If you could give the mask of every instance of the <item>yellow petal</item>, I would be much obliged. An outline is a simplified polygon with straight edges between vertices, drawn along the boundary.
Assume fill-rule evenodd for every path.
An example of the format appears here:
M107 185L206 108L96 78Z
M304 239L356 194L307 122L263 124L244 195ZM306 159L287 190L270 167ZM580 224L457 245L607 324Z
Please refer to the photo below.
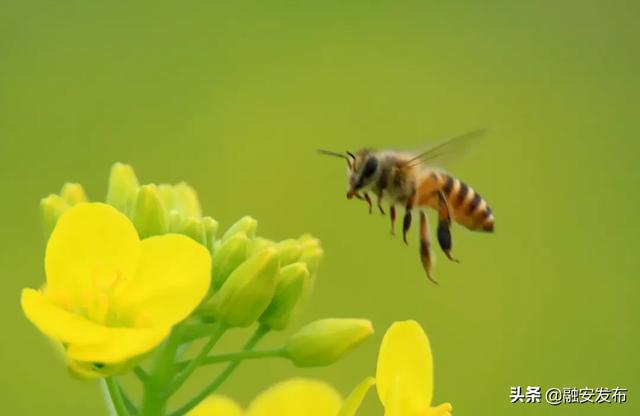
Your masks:
M398 377L393 382L389 387L389 388L385 405L385 416L426 416L426 412L429 410L416 401L416 398L411 396L409 391L406 387L406 383Z
M67 353L70 359L83 362L106 363L119 363L148 352L161 343L170 331L170 327L157 327L153 328L109 328L108 336L102 343L86 345L72 344L68 346Z
M376 380L378 395L383 405L388 406L390 389L397 387L402 390L401 396L411 398L414 407L426 409L431 404L433 389L433 366L431 349L428 338L420 325L414 321L395 322L388 330L381 343L378 359Z
M375 379L372 377L367 377L353 390L345 400L339 412L338 416L355 416L364 398L369 390L375 383Z
M247 412L248 416L271 416L275 415L282 416L336 416L340 409L342 401L340 396L331 386L321 381L299 378L295 378L277 384L266 390L253 401Z
M211 259L207 249L186 236L173 234L147 238L140 243L142 250L139 266L136 274L129 284L121 286L117 295L118 310L134 318L144 316L143 322L149 319L152 325L170 326L186 318L198 305L207 292L210 284Z
M231 399L223 396L213 395L203 401L196 407L194 409L187 413L187 416L243 416L243 410Z
M60 218L48 241L45 258L45 268L47 276L47 290L57 293L72 292L81 298L89 293L110 288L114 284L133 275L139 258L140 246L136 231L129 219L112 207L102 203L80 203L66 211Z
M76 378L82 380L93 380L104 377L100 372L94 369L90 363L83 363L70 360L67 364L67 368L70 374Z
M445 403L436 407L432 407L423 415L427 416L451 416L452 414L452 405L449 403Z
M21 302L22 309L29 320L42 332L51 338L64 343L72 343L80 345L100 343L107 339L109 332L107 327L93 323L81 316L71 313L51 302L49 298L41 292L36 290L27 288L22 291Z

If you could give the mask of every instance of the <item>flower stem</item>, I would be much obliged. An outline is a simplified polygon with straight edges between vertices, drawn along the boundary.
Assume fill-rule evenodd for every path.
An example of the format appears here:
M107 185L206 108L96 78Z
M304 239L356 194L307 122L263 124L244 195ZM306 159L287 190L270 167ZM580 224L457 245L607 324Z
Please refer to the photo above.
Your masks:
M217 325L216 323L197 323L193 324L188 324L183 327L184 334L182 338L183 343L192 341L201 338L205 337L213 333Z
M208 356L201 361L199 365L202 366L225 362L237 360L243 361L250 359L256 359L278 357L285 357L286 355L285 351L282 347L278 349L250 351L244 351L229 353L212 355ZM176 366L180 369L184 368L192 362L191 360L176 362Z
M105 382L114 408L118 416L129 416L130 414L125 403L122 393L118 384L116 380L112 377L106 377Z
M133 371L136 376L143 384L147 381L149 376L143 368L139 366L133 367Z
M140 412L140 416L164 416L168 397L166 390L173 377L174 373L173 368L177 350L180 344L180 327L176 326L173 330L166 341L162 345L158 351L149 374L144 383L143 397Z
M169 396L176 392L184 383L189 377L205 359L210 351L222 336L226 330L226 326L221 323L217 323L214 327L209 340L201 350L197 356L189 362L183 370L179 372L171 384L167 393Z
M125 406L130 413L132 415L136 415L138 414L138 410L133 402L124 389L119 383L118 385L119 389L121 393Z
M224 370L208 385L200 392L190 400L174 412L168 416L180 416L184 415L217 389L221 385L222 385L238 366L243 361L237 357L234 361L230 362ZM244 346L243 353L252 350L255 346L270 330L270 328L260 325Z

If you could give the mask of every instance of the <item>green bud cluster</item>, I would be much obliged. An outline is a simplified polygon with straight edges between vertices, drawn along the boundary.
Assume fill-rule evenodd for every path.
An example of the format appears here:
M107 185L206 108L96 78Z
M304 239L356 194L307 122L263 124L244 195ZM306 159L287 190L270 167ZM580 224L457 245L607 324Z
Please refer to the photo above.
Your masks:
M200 309L203 316L221 322L230 327L245 327L257 322L268 329L281 330L287 327L303 295L311 287L312 271L316 270L322 254L319 241L307 235L297 239L289 239L277 242L257 236L257 221L246 215L228 228L221 238L214 243L212 251L212 292Z
M158 185L152 184L140 185L135 173L131 167L117 162L112 168L109 183L106 202L115 207L130 217L141 238L145 238L166 233L178 233L186 235L211 249L213 245L218 224L212 217L202 217L200 204L195 190L184 182L174 185L162 184Z
M159 184L147 184L141 185L132 167L121 163L116 163L111 168L107 193L105 201L129 217L136 228L141 239L168 233L178 233L186 235L204 245L212 251L218 226L217 221L210 217L202 216L199 200L193 188L184 182L176 185ZM80 184L66 183L59 194L52 194L41 200L41 213L47 238L62 214L71 206L88 200L84 190Z

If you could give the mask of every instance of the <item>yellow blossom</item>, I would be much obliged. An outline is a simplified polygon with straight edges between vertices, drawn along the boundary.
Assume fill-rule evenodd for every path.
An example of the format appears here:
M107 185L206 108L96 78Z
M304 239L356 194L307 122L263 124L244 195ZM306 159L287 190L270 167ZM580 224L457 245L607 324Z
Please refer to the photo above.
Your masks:
M194 409L187 413L187 416L243 416L244 412L242 408L231 399L220 395L212 395L203 401Z
M378 396L385 408L385 416L450 416L452 407L448 403L435 407L431 407L433 392L433 361L429 339L420 325L414 321L395 322L387 331L380 346L378 359L376 381Z
M243 412L241 408L230 399L217 395L210 396L193 409L187 416L319 416L353 416L364 395L356 393L351 395L345 400L328 384L318 380L299 378L294 378L276 384L266 390L253 400L247 410ZM368 387L372 383L371 379L367 379Z
M131 360L148 352L160 343L169 333L173 325L185 319L199 303L209 288L211 263L208 250L185 236L172 234L151 237L141 241L131 221L111 206L99 203L79 203L66 211L59 219L47 244L45 259L46 284L42 290L24 289L21 298L22 309L29 320L44 334L63 345L72 370L84 376L107 374L122 371Z

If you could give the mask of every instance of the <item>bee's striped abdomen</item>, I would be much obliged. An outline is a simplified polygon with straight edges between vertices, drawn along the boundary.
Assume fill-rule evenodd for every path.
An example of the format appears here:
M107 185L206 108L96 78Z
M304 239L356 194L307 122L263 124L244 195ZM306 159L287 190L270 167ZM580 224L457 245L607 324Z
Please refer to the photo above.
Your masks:
M455 221L472 230L493 232L495 220L491 209L483 198L473 189L463 182L451 176L444 174L440 174L441 189L448 201L452 216Z

